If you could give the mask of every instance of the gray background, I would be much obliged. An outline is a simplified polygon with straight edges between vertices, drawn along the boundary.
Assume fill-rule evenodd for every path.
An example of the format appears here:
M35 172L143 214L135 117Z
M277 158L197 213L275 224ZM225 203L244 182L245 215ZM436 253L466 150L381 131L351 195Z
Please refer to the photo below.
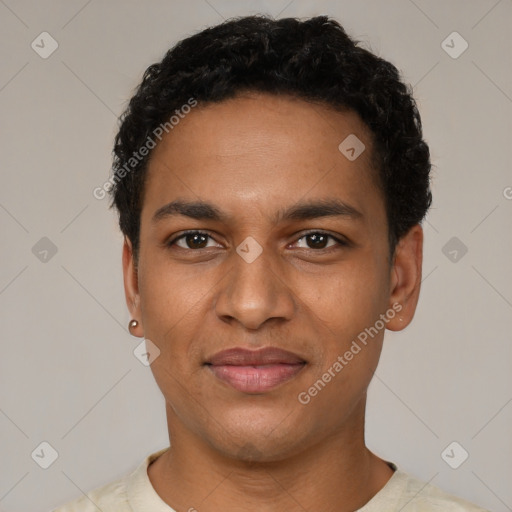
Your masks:
M114 213L91 193L107 179L116 120L148 65L161 58L166 49L180 39L231 16L261 12L283 17L331 14L370 49L394 63L414 87L434 165L434 203L425 225L426 240L423 287L415 322L402 333L388 333L380 366L370 388L367 434L370 449L422 479L498 512L512 509L512 382L511 361L512 273L510 269L512 194L511 156L512 82L511 62L512 0L434 1L305 1L301 0L251 1L205 0L171 1L0 1L0 105L2 113L0 215L2 254L0 277L2 356L0 360L0 510L41 512L132 471L147 454L168 445L163 399L150 373L132 354L140 340L127 334L128 315L122 290L121 241ZM58 49L45 60L30 46L46 30L58 43ZM42 443L48 442L60 455L47 470L40 467L51 452ZM470 46L457 59L447 54L462 50L463 40L446 38L456 30ZM442 452L455 440L459 444L442 459ZM449 466L459 464L465 449L470 457L456 469Z

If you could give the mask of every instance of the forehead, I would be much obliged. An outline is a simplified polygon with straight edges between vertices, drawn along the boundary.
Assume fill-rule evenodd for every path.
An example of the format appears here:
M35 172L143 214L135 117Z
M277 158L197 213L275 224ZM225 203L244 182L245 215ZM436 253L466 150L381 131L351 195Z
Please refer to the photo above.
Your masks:
M320 104L289 97L255 93L248 93L219 103L199 105L181 119L153 150L148 166L144 197L143 218L149 215L148 208L154 209L176 198L203 199L222 202L236 210L252 211L267 210L273 205L275 210L298 201L336 195L357 209L364 210L365 197L379 200L380 193L376 184L376 174L372 166L372 142L371 133L355 112L338 112Z

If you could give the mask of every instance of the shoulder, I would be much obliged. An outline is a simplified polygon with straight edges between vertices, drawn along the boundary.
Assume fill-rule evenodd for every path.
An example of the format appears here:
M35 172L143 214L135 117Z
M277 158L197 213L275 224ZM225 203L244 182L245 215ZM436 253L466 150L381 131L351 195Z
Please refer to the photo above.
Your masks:
M152 509L162 506L162 502L152 487L147 472L149 464L169 448L164 448L145 457L132 473L127 473L122 477L89 492L56 508L51 512L99 512L133 512L133 508ZM166 512L173 509L165 508Z
M114 511L119 512L131 512L127 496L126 487L126 477L124 477L97 488L74 500L66 503L51 512L96 512L100 510L104 512Z
M398 470L398 474L394 475L402 482L402 492L400 498L399 507L403 508L405 512L439 512L443 511L448 512L490 512L485 509L478 506L462 498L449 494L436 486L422 481L402 471Z

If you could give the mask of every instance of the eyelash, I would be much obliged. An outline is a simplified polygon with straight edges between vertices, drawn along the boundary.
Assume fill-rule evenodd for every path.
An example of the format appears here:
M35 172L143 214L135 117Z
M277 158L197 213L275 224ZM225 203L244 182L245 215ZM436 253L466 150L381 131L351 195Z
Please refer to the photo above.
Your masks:
M350 246L348 242L329 233L321 230L313 230L300 234L302 235L296 240L298 241L310 235L315 234L322 235L332 239L337 242L338 246L333 246L321 249L307 248L305 249L307 250L320 253L323 252L329 252L340 247L345 247ZM198 230L187 230L181 234L169 240L165 245L170 248L179 240L186 237L188 235L196 235L194 234L205 235L211 239L215 239L207 232ZM185 249L179 248L188 251L199 251L202 249Z

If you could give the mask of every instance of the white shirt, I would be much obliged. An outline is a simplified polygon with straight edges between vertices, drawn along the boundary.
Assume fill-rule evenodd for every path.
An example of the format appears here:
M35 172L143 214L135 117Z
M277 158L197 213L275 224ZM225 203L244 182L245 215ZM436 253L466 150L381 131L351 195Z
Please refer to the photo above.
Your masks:
M147 456L133 472L104 486L98 488L52 511L53 512L98 512L98 508L103 512L176 512L163 501L152 486L147 471L149 464L169 448L165 448ZM395 464L389 463L396 470L384 487L368 502L356 512L391 512L395 511L410 512L490 512L467 501L448 494L434 486L423 482L398 469Z

